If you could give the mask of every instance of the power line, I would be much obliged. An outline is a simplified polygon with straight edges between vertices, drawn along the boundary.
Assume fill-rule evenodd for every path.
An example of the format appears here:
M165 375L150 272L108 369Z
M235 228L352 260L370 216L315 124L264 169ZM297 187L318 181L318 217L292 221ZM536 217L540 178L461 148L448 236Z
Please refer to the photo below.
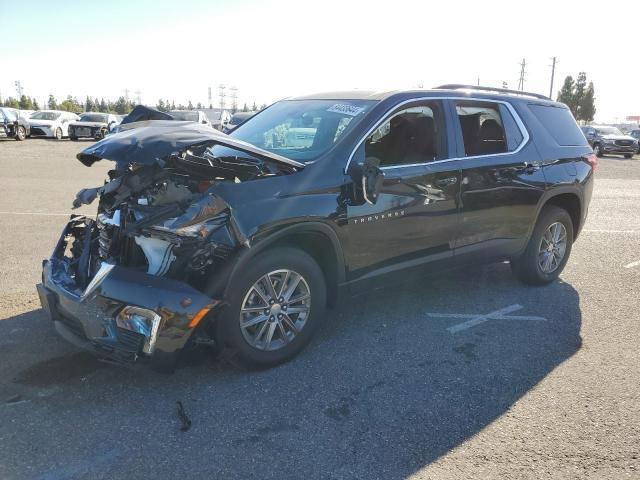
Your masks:
M237 111L237 87L233 86L229 88L230 89L232 93L231 94L232 105L232 109L234 112Z
M224 111L225 105L225 99L226 95L225 93L226 85L222 84L221 83L218 87L219 91L220 103L220 109Z

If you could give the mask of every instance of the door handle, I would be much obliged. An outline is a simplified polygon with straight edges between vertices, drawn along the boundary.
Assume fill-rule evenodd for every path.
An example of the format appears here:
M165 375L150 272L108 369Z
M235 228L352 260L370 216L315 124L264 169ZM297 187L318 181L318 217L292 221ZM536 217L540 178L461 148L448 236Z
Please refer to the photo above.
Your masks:
M524 162L523 167L521 170L525 173L529 174L533 174L541 168L541 165L538 163L532 163Z
M457 177L446 177L448 178L443 178L438 180L435 182L436 186L443 188L453 185L457 183L458 179Z

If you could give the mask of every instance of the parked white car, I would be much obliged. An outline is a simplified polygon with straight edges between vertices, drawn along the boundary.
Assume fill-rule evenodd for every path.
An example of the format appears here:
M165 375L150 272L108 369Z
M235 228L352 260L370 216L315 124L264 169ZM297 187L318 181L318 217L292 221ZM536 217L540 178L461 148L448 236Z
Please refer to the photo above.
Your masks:
M207 125L212 127L212 125L208 118L203 111L197 110L174 110L167 113L176 119L174 120L185 121L191 121Z
M55 138L59 140L68 136L68 131L69 123L79 119L78 115L70 112L53 110L44 110L35 112L28 120L31 126L30 133L32 137L48 137Z

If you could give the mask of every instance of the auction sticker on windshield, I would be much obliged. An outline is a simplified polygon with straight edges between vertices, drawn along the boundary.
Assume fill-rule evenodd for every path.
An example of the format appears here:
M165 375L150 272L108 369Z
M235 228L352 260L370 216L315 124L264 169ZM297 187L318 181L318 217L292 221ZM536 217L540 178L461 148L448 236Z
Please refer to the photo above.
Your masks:
M339 113L351 116L355 116L365 110L361 107L357 107L353 105L345 104L335 104L326 110L332 112Z

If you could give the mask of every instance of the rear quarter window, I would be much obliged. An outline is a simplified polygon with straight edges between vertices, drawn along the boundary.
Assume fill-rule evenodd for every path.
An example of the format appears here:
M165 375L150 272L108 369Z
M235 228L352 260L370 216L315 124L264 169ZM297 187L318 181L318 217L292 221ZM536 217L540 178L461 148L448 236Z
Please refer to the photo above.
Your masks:
M561 107L546 105L528 104L531 111L560 146L584 146L588 145L585 136L578 126L574 118L569 109Z

